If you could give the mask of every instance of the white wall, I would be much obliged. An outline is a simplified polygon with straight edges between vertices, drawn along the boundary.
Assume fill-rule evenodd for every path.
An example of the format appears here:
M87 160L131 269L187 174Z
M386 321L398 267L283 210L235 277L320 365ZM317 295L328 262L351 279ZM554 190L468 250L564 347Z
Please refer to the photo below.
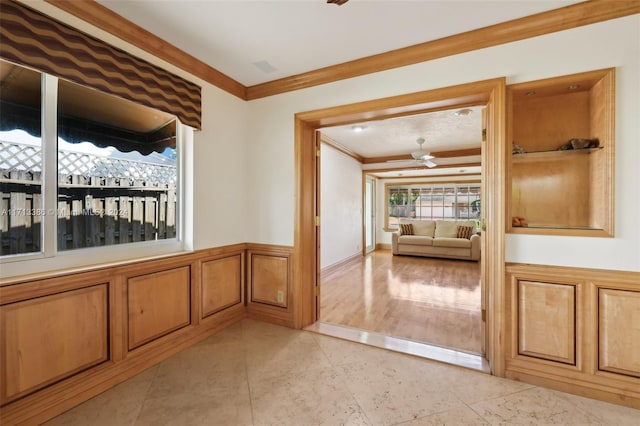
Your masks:
M507 236L506 261L515 262L640 271L640 230L637 217L640 210L640 199L637 195L637 187L640 182L640 152L637 142L640 138L640 97L638 79L640 72L640 15L627 17L476 51L257 100L250 102L249 148L257 153L249 158L249 190L252 200L259 200L260 215L255 215L255 225L250 234L250 240L263 243L292 245L294 224L294 114L299 112L499 77L506 76L509 84L610 67L617 67L616 172L616 238L561 237L514 235Z
M201 249L245 242L250 240L248 217L254 213L256 208L248 195L248 166L247 157L250 153L246 143L247 137L248 103L206 83L202 91L202 131L196 133L194 147L194 249Z
M321 268L325 268L361 252L362 248L362 203L363 199L362 186L362 168L360 163L354 159L329 146L321 144L321 204L320 208L321 222Z
M376 194L376 243L387 244L391 244L391 232L385 231L385 205L387 201L385 190L385 185L393 184L414 183L446 183L455 180L455 182L470 181L476 182L480 180L480 175L475 175L471 176L461 176L453 178L449 177L412 178L379 179L377 183Z

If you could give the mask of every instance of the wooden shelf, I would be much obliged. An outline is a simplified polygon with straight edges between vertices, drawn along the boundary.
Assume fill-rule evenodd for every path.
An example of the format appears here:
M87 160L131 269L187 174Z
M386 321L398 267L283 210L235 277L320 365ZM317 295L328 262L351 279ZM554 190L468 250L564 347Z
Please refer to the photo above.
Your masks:
M557 158L563 156L579 155L590 154L597 151L601 150L605 147L598 147L594 148L577 149L565 150L551 150L537 151L514 154L512 154L512 161L516 162L523 160L538 159Z

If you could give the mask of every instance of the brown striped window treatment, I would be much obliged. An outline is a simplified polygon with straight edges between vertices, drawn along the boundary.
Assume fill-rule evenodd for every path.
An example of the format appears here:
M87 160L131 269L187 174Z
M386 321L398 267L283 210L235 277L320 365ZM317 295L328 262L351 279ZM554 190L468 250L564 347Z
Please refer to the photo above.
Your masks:
M8 61L33 68L131 101L175 115L181 122L197 129L201 129L201 88L197 85L121 50L13 1L7 0L0 0L0 57Z

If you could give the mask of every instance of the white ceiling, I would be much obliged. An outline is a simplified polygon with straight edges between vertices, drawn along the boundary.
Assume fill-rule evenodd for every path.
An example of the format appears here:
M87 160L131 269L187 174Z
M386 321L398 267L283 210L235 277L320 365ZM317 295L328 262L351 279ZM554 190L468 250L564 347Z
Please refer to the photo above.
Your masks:
M373 55L569 5L580 1L562 0L351 0L340 7L322 0L96 0L101 4L246 86L258 84ZM329 137L364 157L374 157L407 154L418 149L416 138L426 138L425 151L441 151L480 147L481 115L477 107L471 115L459 117L448 111L366 123L366 130L358 134L352 131L352 125L322 129ZM423 169L428 174L443 173L445 162L477 162L477 156L437 161L443 166L436 169ZM401 163L386 163L378 167L403 167ZM266 73L256 63L263 66L274 68Z
M97 0L103 5L246 86L253 85L448 36L580 2L569 0L377 0L351 0L340 7L322 0ZM270 73L263 72L253 63L266 61L277 70Z

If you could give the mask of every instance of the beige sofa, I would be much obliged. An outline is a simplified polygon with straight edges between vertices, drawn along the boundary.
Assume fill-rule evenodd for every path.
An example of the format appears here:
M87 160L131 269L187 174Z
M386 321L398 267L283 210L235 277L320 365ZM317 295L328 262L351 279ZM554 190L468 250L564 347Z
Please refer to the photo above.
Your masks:
M475 221L470 221L422 220L400 219L400 224L412 224L408 229L413 231L413 235L403 234L401 228L392 234L392 255L407 255L437 257L479 261L480 257L480 249L481 237L475 233ZM459 227L470 227L474 227L469 238L458 238Z

